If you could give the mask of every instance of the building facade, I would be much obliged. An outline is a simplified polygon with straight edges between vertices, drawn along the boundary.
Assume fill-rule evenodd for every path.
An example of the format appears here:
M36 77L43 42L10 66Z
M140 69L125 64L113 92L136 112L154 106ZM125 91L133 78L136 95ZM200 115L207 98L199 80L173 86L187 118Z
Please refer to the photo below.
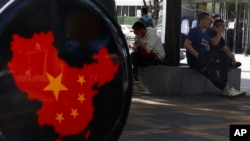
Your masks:
M139 17L140 15L140 10L144 5L143 0L116 0L117 10L117 16L124 16L135 17ZM147 4L149 1L150 0L146 0Z

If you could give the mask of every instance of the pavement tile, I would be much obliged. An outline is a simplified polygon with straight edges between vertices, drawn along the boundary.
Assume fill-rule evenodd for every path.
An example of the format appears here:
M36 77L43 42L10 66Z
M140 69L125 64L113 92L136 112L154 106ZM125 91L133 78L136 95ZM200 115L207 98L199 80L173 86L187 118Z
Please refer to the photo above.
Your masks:
M228 140L229 124L246 124L250 115L249 112L249 97L236 99L232 100L227 98L214 95L202 95L194 97L190 96L163 96L165 97L154 96L147 94L135 94L133 97L130 113L123 133L119 141L161 141L161 140L165 141L169 140L174 141L211 141L224 141Z
M170 112L172 113L167 112L170 114L160 115L162 116L149 117L145 118L146 121L158 124L162 124L170 126L179 127L194 125L207 124L213 124L225 122L229 122L229 120L222 118L214 117L205 115L201 115L189 113L183 112Z
M162 134L153 134L139 135L133 138L122 138L118 141L213 141L213 140L201 137L194 136L185 134L171 133L167 133Z
M229 137L229 127L226 128L212 129L203 130L200 132L204 132L209 134L222 136Z

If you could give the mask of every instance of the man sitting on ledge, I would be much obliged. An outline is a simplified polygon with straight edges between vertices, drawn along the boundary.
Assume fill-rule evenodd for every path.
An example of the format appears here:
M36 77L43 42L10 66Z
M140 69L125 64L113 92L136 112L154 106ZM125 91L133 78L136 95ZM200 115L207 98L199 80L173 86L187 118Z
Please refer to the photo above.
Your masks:
M135 34L138 41L137 46L137 50L131 54L132 61L133 67L133 73L135 81L137 82L139 81L138 76L138 67L144 67L150 65L156 65L163 64L163 62L165 57L165 53L161 40L157 35L155 31L152 27L148 27L146 28L144 24L140 22L136 22L132 27L134 30L134 34Z
M210 49L209 42L210 42L209 31L208 29L210 25L210 15L207 13L200 13L198 17L198 26L192 29L191 30L188 35L186 40L185 41L184 46L187 50L187 58L189 66L202 74L211 81L214 85L220 89L225 91L224 95L231 97L234 97L243 95L246 93L240 92L241 91L235 89L227 84L227 75L220 75L222 74L226 74L228 73L227 69L225 69L216 64L217 62L215 58L217 58L214 54ZM219 74L216 72L219 71Z

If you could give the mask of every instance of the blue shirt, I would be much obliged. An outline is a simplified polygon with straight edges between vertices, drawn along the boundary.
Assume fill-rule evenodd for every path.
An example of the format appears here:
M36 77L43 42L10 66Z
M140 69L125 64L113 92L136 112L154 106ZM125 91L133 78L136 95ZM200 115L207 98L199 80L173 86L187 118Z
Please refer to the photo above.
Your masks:
M200 54L204 53L207 49L208 45L209 47L209 42L210 38L209 37L209 33L207 29L204 33L203 33L200 27L198 26L190 30L189 34L187 35L187 39L191 41L193 43L191 44L194 49ZM197 58L187 51L187 57L188 63L191 63L192 61L192 65L194 62L195 64L198 63L197 60Z

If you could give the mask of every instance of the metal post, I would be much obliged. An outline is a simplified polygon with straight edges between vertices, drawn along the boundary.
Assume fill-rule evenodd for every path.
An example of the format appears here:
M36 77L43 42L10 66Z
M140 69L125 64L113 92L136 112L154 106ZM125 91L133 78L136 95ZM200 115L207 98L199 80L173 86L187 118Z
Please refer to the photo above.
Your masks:
M165 42L164 46L166 54L166 65L171 66L178 66L180 61L179 58L180 58L179 53L180 55L180 37L181 19L181 7L182 1L180 0L167 0L167 11L165 33Z
M250 16L250 9L249 11L250 6L250 2L248 0L247 4L247 8L245 9L247 9L246 24L246 29L244 27L244 30L246 30L246 42L244 49L244 53L246 57L247 56L249 55L249 50L250 42L249 44L250 38L249 40L250 35L249 37L250 32L249 27L250 29L250 22L249 24Z
M211 10L212 13L210 14L214 15L215 14L215 10L216 0L212 0L212 12Z
M234 27L234 35L233 50L234 54L236 51L237 44L236 40L238 31L237 26L239 25L239 21L238 18L239 20L238 6L238 0L236 0L235 3L235 15L234 24L235 22Z

